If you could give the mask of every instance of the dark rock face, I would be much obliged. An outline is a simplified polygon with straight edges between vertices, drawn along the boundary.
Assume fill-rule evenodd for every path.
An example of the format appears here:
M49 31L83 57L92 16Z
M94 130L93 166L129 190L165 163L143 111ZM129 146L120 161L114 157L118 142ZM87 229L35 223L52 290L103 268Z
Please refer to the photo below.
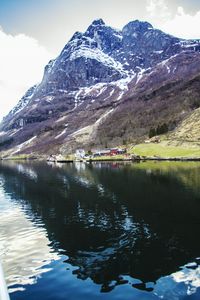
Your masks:
M199 47L199 43L192 41L184 41L166 34L159 30L155 29L148 22L141 22L137 20L129 23L120 31L105 25L102 19L93 22L88 28L85 33L76 32L70 41L66 45L57 59L49 62L45 69L44 79L38 88L36 94L39 98L43 95L54 95L63 90L76 90L80 87L89 86L98 83L115 81L133 74L138 73L141 69L145 69L154 66L161 61L166 59L186 49L191 48Z
M146 118L146 114L144 102L160 95L154 108L155 112L157 104L160 111L166 107L159 104L162 97L169 97L165 92L164 86L172 88L176 86L180 80L186 82L199 74L199 64L200 40L185 40L174 37L154 28L148 22L133 21L129 23L120 31L105 25L102 19L94 21L88 28L85 33L76 32L55 60L51 60L45 68L43 79L39 85L31 88L2 122L0 129L8 135L12 134L14 145L24 142L33 135L41 136L42 142L41 147L37 142L37 149L44 149L44 143L49 144L56 139L56 144L61 146L63 142L75 145L77 144L76 132L86 128L87 134L91 138L79 139L80 144L98 140L100 144L105 131L103 123L107 120L109 127L105 126L106 132L110 132L108 139L113 139L114 134L121 139L128 132L120 126L120 132L112 126L118 118L117 110L123 124L127 113L131 111L136 121L140 115L138 123L134 121L134 131L132 130L131 137L137 136L143 136L147 133L148 123L140 121ZM129 109L125 109L127 98L131 100ZM179 115L178 108L182 109L184 105L177 105L176 115ZM92 139L89 133L91 128L86 127L93 125ZM157 114L152 112L150 122ZM95 134L101 136L101 139L95 138ZM177 120L181 120L179 116L173 116ZM163 116L162 121L170 119ZM188 103L187 111L191 108ZM16 134L12 130L18 130ZM112 123L113 114L115 118ZM111 110L115 110L114 115ZM173 98L170 103L173 104ZM168 111L170 116L170 108Z

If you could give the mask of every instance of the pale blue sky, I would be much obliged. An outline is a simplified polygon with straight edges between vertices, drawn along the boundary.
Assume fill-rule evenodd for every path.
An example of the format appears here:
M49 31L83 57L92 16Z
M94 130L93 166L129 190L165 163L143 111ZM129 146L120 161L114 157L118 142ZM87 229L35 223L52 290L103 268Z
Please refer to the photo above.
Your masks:
M122 28L128 22L135 19L147 20L158 27L166 20L163 18L173 19L177 12L178 7L182 7L187 14L193 15L200 10L200 0L111 0L0 0L0 24L6 33L15 34L22 33L35 38L43 45L55 53L62 48L67 41L72 36L75 31L84 31L91 22L97 18L103 18L106 23L117 28ZM148 8L151 2L154 3L154 7L157 6L157 10L155 15L150 15Z

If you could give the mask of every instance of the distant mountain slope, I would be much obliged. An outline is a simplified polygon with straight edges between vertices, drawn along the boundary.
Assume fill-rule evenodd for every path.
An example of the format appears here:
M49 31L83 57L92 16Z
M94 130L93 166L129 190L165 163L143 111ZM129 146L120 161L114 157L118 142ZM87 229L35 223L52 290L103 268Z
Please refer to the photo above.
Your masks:
M149 74L145 74L137 86L130 88L126 98L105 121L100 127L97 135L101 141L105 140L105 144L111 141L115 144L121 144L122 142L141 141L147 137L151 128L155 129L166 123L168 130L174 132L181 121L188 117L194 109L200 105L200 53L182 53L158 65ZM191 130L191 139L194 132ZM198 129L198 122L195 128ZM183 134L182 139L185 139Z
M185 118L177 128L176 131L170 134L170 139L185 142L192 142L200 145L200 108L198 108L191 112L187 118ZM200 104L200 103L198 103L198 107Z
M71 152L77 147L86 147L114 145L144 139L148 134L150 129L166 123L169 130L174 130L185 117L198 106L200 101L199 97L200 93L199 83L200 69L200 41L179 39L154 28L148 22L132 21L121 30L117 30L105 25L105 23L100 19L94 21L89 27L85 33L75 33L71 40L65 46L60 55L46 66L42 82L30 89L17 105L4 119L0 127L0 150L8 150L13 154L26 152L43 153Z

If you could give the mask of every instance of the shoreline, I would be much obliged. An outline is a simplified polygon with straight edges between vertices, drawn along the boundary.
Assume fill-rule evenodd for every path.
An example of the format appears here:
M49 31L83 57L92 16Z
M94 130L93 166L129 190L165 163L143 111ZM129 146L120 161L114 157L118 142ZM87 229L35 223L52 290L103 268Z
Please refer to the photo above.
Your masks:
M200 157L166 157L146 156L136 156L138 157L128 158L103 158L91 159L93 158L87 159L71 159L53 160L51 161L43 157L34 157L18 158L14 157L0 158L0 161L44 161L52 163L67 163L82 162L86 163L103 162L131 162L150 161L177 161L184 162L199 161L200 163Z

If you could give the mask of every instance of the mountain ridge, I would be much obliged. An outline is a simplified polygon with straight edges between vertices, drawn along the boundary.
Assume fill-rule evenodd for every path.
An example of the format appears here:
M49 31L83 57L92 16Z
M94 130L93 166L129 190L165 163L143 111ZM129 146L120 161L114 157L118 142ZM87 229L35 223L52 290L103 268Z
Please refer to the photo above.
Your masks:
M55 60L51 60L45 68L44 74L41 84L30 88L18 104L4 119L0 127L2 141L11 140L3 149L14 149L14 154L29 151L41 153L47 151L47 145L51 142L53 152L71 152L77 147L90 147L105 144L115 145L119 143L141 139L148 135L149 127L153 126L151 120L144 126L139 122L131 121L129 128L133 133L126 133L120 123L127 123L130 118L130 111L132 111L132 118L138 119L138 113L142 119L146 119L147 102L154 98L159 100L151 103L165 116L154 121L156 127L158 122L168 122L170 130L174 129L178 124L192 109L192 102L199 103L198 93L195 88L191 90L195 93L195 99L190 99L182 103L175 94L176 104L169 100L164 107L160 98L166 97L171 99L167 93L167 89L176 90L178 85L189 82L200 74L200 40L185 40L174 37L154 28L147 22L133 21L124 26L122 30L117 30L105 25L101 18L93 22L84 33L76 32L63 49L60 54ZM179 108L173 118L169 119L171 108L166 108L167 104ZM126 111L127 101L131 103L128 111L122 115L121 111ZM106 141L103 142L102 135L107 136ZM82 131L84 137L77 139ZM115 120L120 121L119 125L115 124ZM184 106L185 112L180 111ZM109 122L109 129L105 125ZM157 115L156 111L152 116ZM115 111L119 111L117 116Z

